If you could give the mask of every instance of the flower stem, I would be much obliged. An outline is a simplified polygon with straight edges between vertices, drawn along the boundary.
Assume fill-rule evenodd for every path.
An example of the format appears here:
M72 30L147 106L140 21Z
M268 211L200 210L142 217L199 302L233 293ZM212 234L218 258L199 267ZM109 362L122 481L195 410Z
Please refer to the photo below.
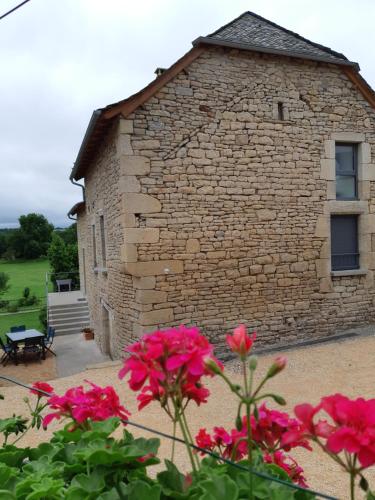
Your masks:
M178 420L183 437L185 441L187 450L191 463L193 471L195 474L197 471L196 466L191 448L189 445L189 439L185 428L182 419L179 415Z
M174 462L175 446L175 440L173 439L172 443L171 460L173 462ZM175 439L176 435L176 431L177 423L175 418L173 421L173 436Z
M249 401L251 396L248 381L247 368L247 364L245 360L243 363L243 367L244 385L246 401L245 403L246 411L247 440L248 450L248 457L250 468L252 465L252 440L251 417L251 404ZM252 471L249 471L249 498L252 499L253 497L253 476Z
M350 498L351 500L355 500L355 472L352 471L350 474Z
M182 410L181 414L184 424L189 440L190 443L193 443L193 439L187 422L186 416L184 411ZM198 455L193 453L193 457L195 458L196 464L199 470L200 464L200 463ZM189 448L191 449L190 446Z

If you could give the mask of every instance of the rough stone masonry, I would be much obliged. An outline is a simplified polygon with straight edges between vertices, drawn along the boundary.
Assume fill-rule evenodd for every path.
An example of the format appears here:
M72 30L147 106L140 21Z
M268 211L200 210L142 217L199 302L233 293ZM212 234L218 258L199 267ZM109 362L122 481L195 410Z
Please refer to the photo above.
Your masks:
M329 63L215 46L207 48L190 64L131 114L114 122L102 141L85 175L86 196L85 206L78 214L81 279L88 297L92 325L101 348L119 358L124 347L145 332L178 324L198 325L220 348L224 343L224 334L241 322L258 331L258 340L263 344L292 342L301 339L330 335L335 331L374 321L375 217L374 110L338 65ZM330 215L343 213L359 214L360 270L332 274L330 255ZM336 141L357 143L359 147L358 183L359 200L342 202L335 199L335 145Z

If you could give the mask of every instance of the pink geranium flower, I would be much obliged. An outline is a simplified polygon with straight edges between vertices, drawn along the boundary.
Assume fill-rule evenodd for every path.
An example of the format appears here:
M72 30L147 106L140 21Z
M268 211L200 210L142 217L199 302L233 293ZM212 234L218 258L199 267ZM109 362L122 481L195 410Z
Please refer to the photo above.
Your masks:
M278 451L273 454L265 454L264 459L266 463L273 463L284 470L288 475L292 481L298 484L303 487L307 488L306 480L303 474L304 472L302 468L298 464L291 456L287 455L281 451Z
M314 407L308 404L298 405L295 409L296 416L301 421L305 428L305 433L319 441L328 452L337 454L343 451L349 454L350 461L348 469L356 456L363 469L375 464L375 399L366 400L362 398L352 400L340 394L336 394L322 398L320 404ZM331 421L323 420L314 421L315 416L320 412L324 412L330 417Z
M60 419L63 417L72 419L74 423L73 428L78 424L83 424L89 421L101 421L113 417L118 417L124 420L128 420L130 413L120 403L119 397L112 386L101 387L89 382L91 388L86 390L81 386L69 388L63 396L54 395L48 399L47 403L50 409L56 410L46 415L43 421L43 426L46 428L53 419Z
M169 398L185 404L192 400L198 405L206 402L209 395L208 389L203 385L201 380L203 376L208 375L212 377L213 373L206 364L208 359L213 361L220 366L213 354L213 347L197 328L188 328L184 326L179 327L144 335L140 341L130 346L127 350L130 355L124 362L124 366L119 373L119 379L130 373L129 386L132 390L142 392L138 395L139 409L145 408L151 401L158 400L165 409Z
M256 338L256 333L254 332L251 337L247 334L245 325L241 324L236 328L234 330L233 335L227 335L226 340L228 345L232 351L232 352L236 353L244 360L250 351L253 344Z
M33 394L38 396L39 397L48 397L48 395L43 393L49 393L47 394L51 395L55 392L52 386L45 382L38 381L38 382L33 383L32 388L30 391ZM42 391L44 392L39 392Z

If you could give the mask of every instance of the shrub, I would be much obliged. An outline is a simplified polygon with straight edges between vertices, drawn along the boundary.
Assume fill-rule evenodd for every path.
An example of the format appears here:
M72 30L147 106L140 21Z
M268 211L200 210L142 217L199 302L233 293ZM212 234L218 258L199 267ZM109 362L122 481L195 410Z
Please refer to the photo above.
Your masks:
M0 309L6 308L9 304L9 300L0 300Z
M14 313L18 312L18 305L14 303L10 303L7 308L7 312Z

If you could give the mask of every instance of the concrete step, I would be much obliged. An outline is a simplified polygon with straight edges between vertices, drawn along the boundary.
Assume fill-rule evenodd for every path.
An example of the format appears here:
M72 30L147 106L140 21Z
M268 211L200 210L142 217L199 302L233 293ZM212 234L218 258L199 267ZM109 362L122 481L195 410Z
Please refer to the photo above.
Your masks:
M84 309L86 310L81 310L67 311L63 313L61 312L55 313L57 312L49 312L49 318L58 320L59 319L64 319L68 317L80 318L81 317L90 315L88 309Z
M89 318L85 320L81 320L75 321L76 320L71 321L61 322L50 322L50 326L51 326L57 330L60 329L75 327L78 329L82 329L84 327L88 326L89 322Z
M81 334L81 328L76 326L71 326L73 327L62 328L56 329L56 336L64 335L77 334ZM88 326L87 324L86 326Z
M62 304L49 307L49 323L55 330L57 335L62 335L79 334L84 327L88 327L90 323L89 311L87 301L88 300L84 299L78 302L67 304Z
M55 318L57 317L49 317L49 324L52 326L59 324L74 323L89 322L89 318L90 319L88 314L83 314L85 315L75 316L68 315L64 317Z
M77 310L84 309L88 307L87 301L83 302L71 304L69 304L54 306L49 306L49 311L58 312L62 312L72 310Z

